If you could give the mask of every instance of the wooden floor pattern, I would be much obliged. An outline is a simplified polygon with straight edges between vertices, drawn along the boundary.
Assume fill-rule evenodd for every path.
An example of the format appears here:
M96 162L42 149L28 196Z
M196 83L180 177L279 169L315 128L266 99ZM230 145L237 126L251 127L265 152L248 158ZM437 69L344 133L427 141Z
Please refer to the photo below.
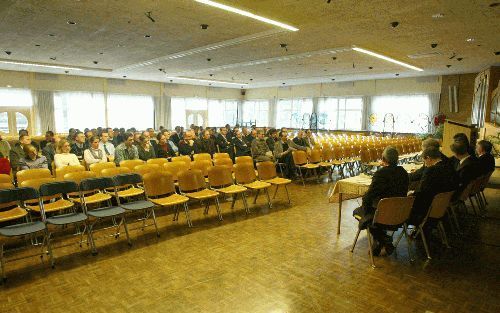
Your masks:
M6 264L8 280L0 289L0 312L267 312L479 312L500 312L499 249L496 240L499 234L500 196L493 190L487 190L489 218L472 219L467 222L467 235L465 239L451 238L452 249L445 250L435 247L433 260L426 262L421 248L414 248L418 255L417 262L409 264L405 241L399 246L397 256L376 258L377 270L369 266L366 236L362 234L353 255L349 251L357 226L351 215L352 209L359 204L355 199L344 206L341 235L336 234L337 205L327 204L327 192L334 184L310 182L305 188L298 184L291 185L292 205L287 204L284 193L279 193L272 209L266 209L263 195L252 208L252 214L246 217L239 200L232 213L228 202L222 205L224 222L217 222L213 206L208 216L204 216L202 208L192 209L194 229L187 229L182 212L178 222L172 222L172 212L159 217L161 237L157 238L152 227L131 232L133 246L129 248L124 239L104 238L98 233L98 255L94 256L76 244L55 250L56 268L52 269L36 257Z

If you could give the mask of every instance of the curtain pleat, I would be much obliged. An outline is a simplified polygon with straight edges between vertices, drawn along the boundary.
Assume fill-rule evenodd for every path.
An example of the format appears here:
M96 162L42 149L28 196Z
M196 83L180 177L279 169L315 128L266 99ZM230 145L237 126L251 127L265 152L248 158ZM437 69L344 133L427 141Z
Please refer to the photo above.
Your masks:
M37 134L44 134L47 130L55 131L54 105L54 95L53 91L39 90L32 91L34 100L34 105L33 110L35 117L35 130Z

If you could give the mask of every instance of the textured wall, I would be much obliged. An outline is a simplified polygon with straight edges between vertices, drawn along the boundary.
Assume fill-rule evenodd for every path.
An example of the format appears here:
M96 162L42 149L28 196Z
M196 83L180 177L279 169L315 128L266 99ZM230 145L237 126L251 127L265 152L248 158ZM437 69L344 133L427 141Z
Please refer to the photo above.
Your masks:
M440 112L445 114L447 118L453 120L461 122L470 122L474 89L474 81L477 73L470 74L450 75L443 75L442 80L440 104ZM458 113L450 112L449 107L449 97L448 95L449 91L448 86L458 86Z

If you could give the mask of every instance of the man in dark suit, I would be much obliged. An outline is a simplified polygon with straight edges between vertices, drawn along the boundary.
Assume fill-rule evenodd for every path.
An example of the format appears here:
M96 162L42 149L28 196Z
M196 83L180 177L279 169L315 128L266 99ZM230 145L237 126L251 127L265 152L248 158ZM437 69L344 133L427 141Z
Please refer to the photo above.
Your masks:
M490 141L482 140L476 144L476 151L478 158L478 163L479 173L478 171L479 176L484 176L495 170L495 159L491 153L492 149L492 145Z
M235 155L236 157L241 156L251 156L250 147L243 138L242 133L240 130L236 129L235 132L235 138L233 138L232 143L234 145L235 149Z
M273 128L269 130L267 135L268 135L266 142L270 150L274 152L275 143L279 141L278 134L277 130Z
M216 151L217 153L214 141L211 137L210 131L209 130L205 130L204 129L202 138L198 139L195 140L194 145L194 153L196 154L203 153L207 153L213 156L213 155Z
M247 145L251 146L254 140L257 139L257 131L254 129L252 129L249 134L245 137L245 142L246 140Z
M75 141L71 146L71 153L75 154L81 162L83 159L83 155L85 150L89 148L89 145L83 132L77 132L74 139Z
M306 146L307 148L307 143L304 137L304 132L301 130L299 130L296 137L292 139L295 144L305 148Z
M457 199L470 182L477 178L479 174L477 159L472 157L468 152L468 146L465 142L461 141L455 141L450 147L454 155L457 160L455 163L455 169L457 173L459 185L457 191L454 196L454 199Z
M458 186L457 176L455 171L451 165L442 160L440 151L434 147L428 147L423 151L422 156L426 169L422 177L419 188L414 192L415 199L412 210L409 223L413 225L419 225L427 214L432 201L435 195L439 193L451 191L455 190Z
M228 153L232 158L233 152L233 151L231 143L227 136L228 130L227 132L227 128L223 127L220 130L219 134L216 136L215 141L216 145L218 149L219 153Z
M424 166L423 166L417 170L409 174L409 176L410 182L414 182L421 181L424 173L427 167L426 167L424 162ZM422 141L422 151L424 151L428 148L434 148L438 150L439 152L440 146L440 145L438 141L432 138L425 139L427 140ZM440 158L444 163L448 163L449 161L448 157L442 153L440 151Z
M178 148L180 156L181 155L186 155L191 157L194 153L194 147L193 132L190 130L184 133L183 138L179 143Z
M368 190L362 198L362 206L354 211L353 215L360 222L359 228L369 227L369 230L376 242L373 247L372 255L379 255L383 247L389 256L394 250L392 243L392 238L386 234L384 229L376 225L372 225L372 221L379 201L383 198L396 197L403 197L407 195L409 180L406 170L402 167L397 165L399 156L396 147L389 146L384 151L382 157L382 166L374 175Z

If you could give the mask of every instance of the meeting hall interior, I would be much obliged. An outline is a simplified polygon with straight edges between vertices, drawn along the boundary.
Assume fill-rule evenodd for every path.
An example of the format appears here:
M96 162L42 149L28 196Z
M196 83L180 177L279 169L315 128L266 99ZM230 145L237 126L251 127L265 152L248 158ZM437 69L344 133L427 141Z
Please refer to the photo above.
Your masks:
M500 2L493 0L368 0L1 0L0 9L0 312L81 312L266 313L325 312L500 313L500 247L498 243L500 214Z

